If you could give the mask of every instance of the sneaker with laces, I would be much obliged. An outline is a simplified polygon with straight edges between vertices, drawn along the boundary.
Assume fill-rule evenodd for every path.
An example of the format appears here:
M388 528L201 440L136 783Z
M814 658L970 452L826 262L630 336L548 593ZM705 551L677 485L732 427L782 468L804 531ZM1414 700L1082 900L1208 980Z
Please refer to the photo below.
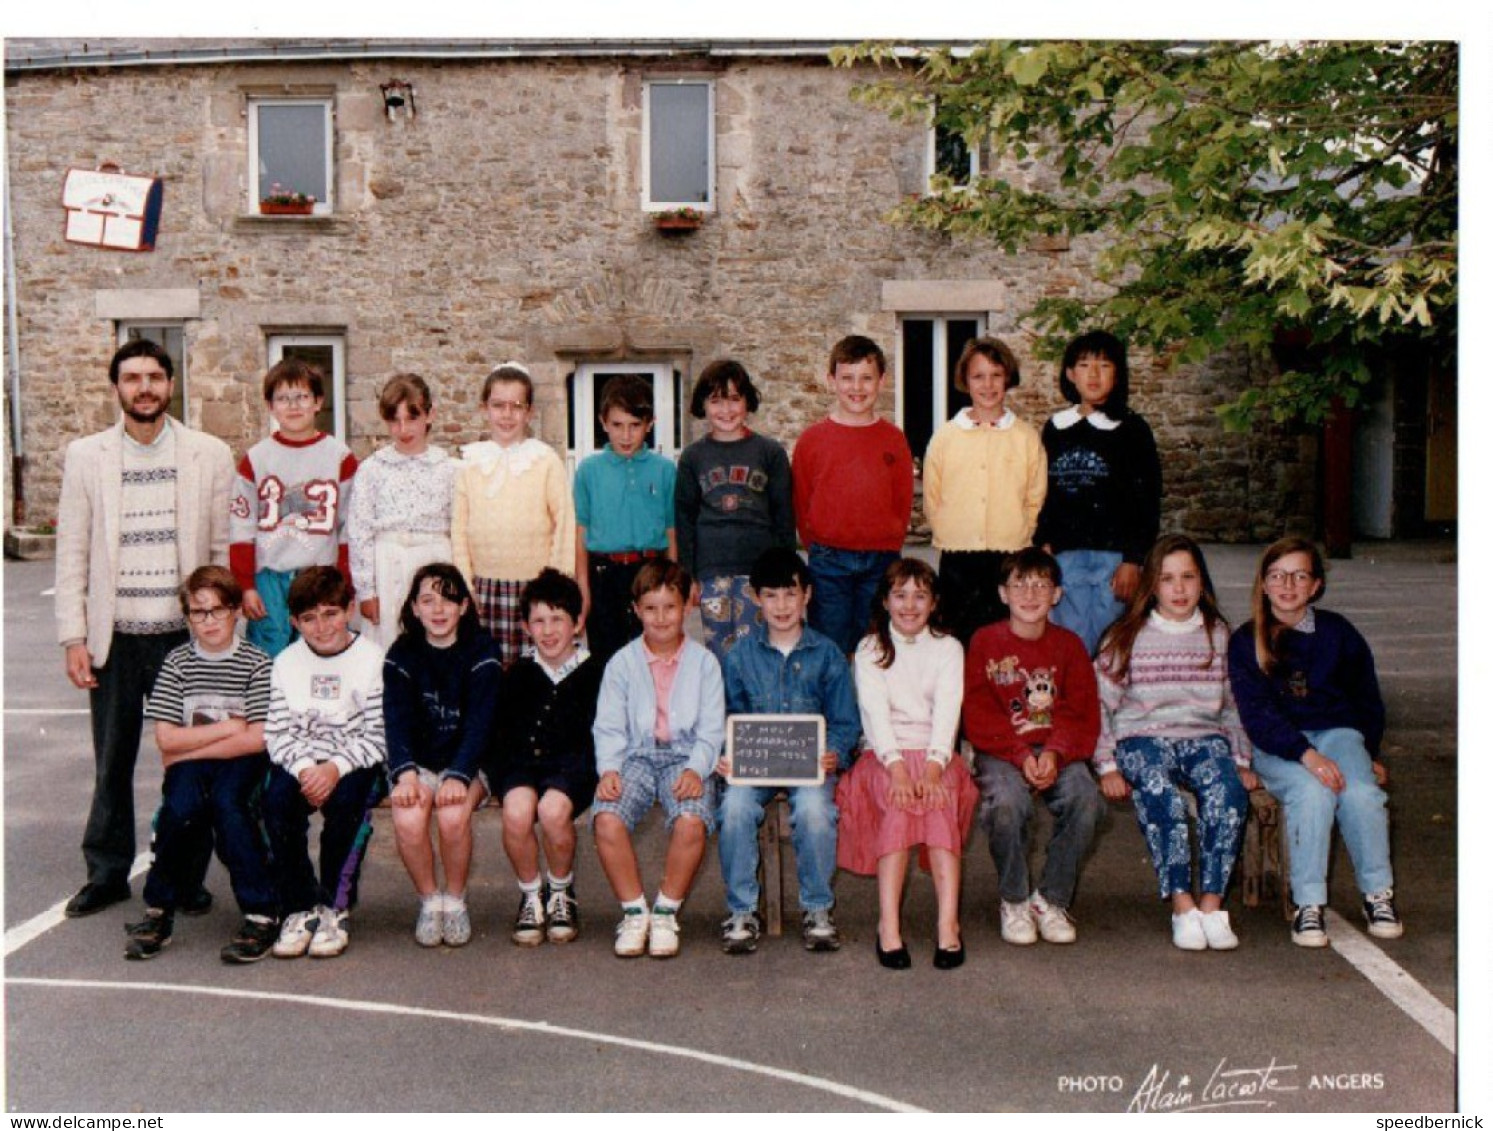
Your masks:
M755 952L761 932L761 922L754 911L740 914L732 914L722 923L721 942L724 953L736 955L747 954Z
M347 949L350 939L348 928L349 916L348 911L322 907L319 926L309 946L309 954L315 958L322 958L339 956Z
M551 943L564 943L573 940L578 933L579 924L578 905L570 886L555 888L550 890L545 910L547 919L546 936Z
M293 958L305 955L320 925L319 909L314 909L292 913L285 918L281 925L278 937L270 952L277 958Z
M1216 950L1231 950L1239 947L1239 939L1232 929L1227 911L1221 908L1212 912L1200 912L1202 929L1209 949Z
M546 920L542 889L533 893L523 892L512 932L512 941L517 945L524 947L537 947L544 941Z
M1076 941L1076 927L1065 909L1051 905L1039 894L1034 894L1030 900L1033 913L1036 917L1038 932L1043 941L1053 944L1070 944Z
M1402 937L1404 929L1393 902L1393 889L1385 890L1365 896L1362 904L1368 932L1372 937L1389 939Z
M655 908L650 915L648 950L649 956L655 958L669 958L677 955L679 948L679 928L675 911Z
M441 923L441 939L447 946L456 947L464 946L470 941L472 934L472 926L469 912L464 898L456 902L448 895L445 900Z
M257 962L269 954L280 933L280 925L274 918L265 915L251 914L246 916L233 937L220 951L220 959L226 964L247 964Z
M1023 946L1035 944L1037 940L1037 931L1029 899L1016 903L1002 901L1000 909L1001 929L1001 936L1007 943Z
M1303 905L1298 908L1292 926L1292 941L1300 947L1317 948L1328 946L1329 942L1325 927L1324 910L1321 905Z
M650 916L647 910L627 909L617 927L614 951L617 956L626 958L641 956L647 948L650 932Z
M125 953L126 960L139 961L151 959L158 955L171 941L174 923L172 913L158 908L150 908L144 919L127 927L129 939Z
M437 947L442 943L444 909L442 896L437 895L422 898L414 929L414 936L418 945L429 948Z
M840 937L832 918L831 911L827 909L808 911L803 914L802 935L805 949L816 952L837 951L841 945Z
M1200 910L1195 907L1187 911L1173 914L1171 918L1172 926L1172 942L1176 948L1188 951L1203 951L1209 947L1203 923L1203 916Z

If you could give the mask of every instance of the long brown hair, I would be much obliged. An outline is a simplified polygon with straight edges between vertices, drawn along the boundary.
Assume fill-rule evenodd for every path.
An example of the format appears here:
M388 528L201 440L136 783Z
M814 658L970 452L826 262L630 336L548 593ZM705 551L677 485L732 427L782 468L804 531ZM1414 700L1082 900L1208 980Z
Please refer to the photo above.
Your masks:
M1317 589L1307 604L1315 604L1325 592L1326 584L1324 560L1316 544L1303 537L1288 536L1277 541L1268 547L1263 554L1255 577L1252 595L1253 624L1256 660L1264 674L1271 674L1279 661L1278 650L1280 636L1287 627L1276 619L1266 593L1265 577L1275 562L1292 553L1304 553L1310 558L1312 575L1318 582Z
M878 666L884 669L890 668L895 658L895 646L892 637L889 612L886 606L891 592L911 580L930 593L934 601L928 624L934 635L942 636L947 634L940 615L938 578L932 567L918 559L903 557L890 564L878 584L872 604L870 624L866 635L876 640L878 653L876 661Z
M1135 641L1157 603L1156 592L1165 558L1174 553L1187 553L1200 573L1201 589L1198 606L1202 614L1209 645L1208 657L1200 667L1207 669L1213 662L1216 654L1215 631L1220 624L1226 631L1229 623L1219 610L1211 577L1198 543L1185 535L1172 534L1161 537L1150 549L1143 564L1140 580L1125 612L1102 635L1098 650L1104 670L1118 683L1127 679Z

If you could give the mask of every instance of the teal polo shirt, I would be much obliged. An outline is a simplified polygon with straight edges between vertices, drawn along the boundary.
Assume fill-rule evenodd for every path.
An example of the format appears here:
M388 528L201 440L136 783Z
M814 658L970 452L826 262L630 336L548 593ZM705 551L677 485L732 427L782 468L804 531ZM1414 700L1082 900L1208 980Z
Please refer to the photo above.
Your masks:
M618 455L608 443L602 451L583 460L576 471L574 489L577 523L586 529L586 550L595 553L623 553L650 550L668 550L668 532L675 527L674 499L676 467L673 461L646 447L628 459Z

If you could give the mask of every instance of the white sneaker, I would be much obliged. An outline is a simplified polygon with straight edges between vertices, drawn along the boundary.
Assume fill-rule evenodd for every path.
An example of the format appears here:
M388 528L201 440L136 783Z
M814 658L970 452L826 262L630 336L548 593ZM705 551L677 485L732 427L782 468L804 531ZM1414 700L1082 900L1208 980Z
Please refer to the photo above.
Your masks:
M469 912L464 899L455 900L449 895L445 898L444 910L441 921L441 939L447 946L458 947L466 945L472 937L472 926Z
M1000 909L1001 929L1001 936L1007 943L1023 946L1035 944L1038 936L1030 902L1024 901L1017 903L1002 901Z
M669 958L677 955L679 948L679 928L675 911L654 910L650 916L648 951L651 958Z
M320 923L309 946L309 954L315 958L335 957L343 953L349 945L348 914L347 910L335 911L330 908L322 908L320 912Z
M306 953L320 924L319 908L293 913L286 916L282 924L278 938L271 948L271 953L278 958L293 958L302 956Z
M431 948L439 946L442 941L443 896L436 894L422 899L414 930L415 941L423 947Z
M1076 928L1066 910L1048 904L1040 894L1034 893L1030 900L1032 911L1036 917L1038 932L1044 941L1054 944L1070 944L1076 941Z
M650 931L650 916L647 910L626 912L616 928L616 939L614 945L614 953L619 957L629 958L641 956L647 949Z
M1176 948L1188 951L1202 951L1208 949L1208 940L1205 932L1204 918L1200 910L1195 907L1180 914L1174 913L1171 918L1172 924L1172 942Z
M1209 948L1215 950L1231 950L1239 947L1239 940L1236 934L1232 931L1227 910L1220 909L1209 913L1199 913L1201 917L1201 926Z

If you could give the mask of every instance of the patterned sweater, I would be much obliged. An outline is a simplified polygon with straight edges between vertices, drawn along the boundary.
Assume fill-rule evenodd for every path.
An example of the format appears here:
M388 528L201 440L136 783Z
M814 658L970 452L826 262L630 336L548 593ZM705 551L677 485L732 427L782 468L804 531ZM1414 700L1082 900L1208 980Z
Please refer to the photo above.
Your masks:
M416 456L404 456L391 446L379 449L358 467L347 517L347 531L352 579L360 601L376 597L375 546L377 535L386 531L450 535L454 483L459 466L444 450L433 447Z
M335 565L348 574L345 522L357 461L348 448L336 437L322 433L298 443L275 433L251 447L238 464L238 476L230 503L230 566L244 590L254 589L256 570L295 571L318 565Z
M384 656L378 647L362 635L354 635L347 647L332 656L314 652L302 637L276 656L271 675L271 696L265 736L271 761L297 778L302 771L329 761L337 765L340 777L355 769L383 765L386 755L382 702Z

